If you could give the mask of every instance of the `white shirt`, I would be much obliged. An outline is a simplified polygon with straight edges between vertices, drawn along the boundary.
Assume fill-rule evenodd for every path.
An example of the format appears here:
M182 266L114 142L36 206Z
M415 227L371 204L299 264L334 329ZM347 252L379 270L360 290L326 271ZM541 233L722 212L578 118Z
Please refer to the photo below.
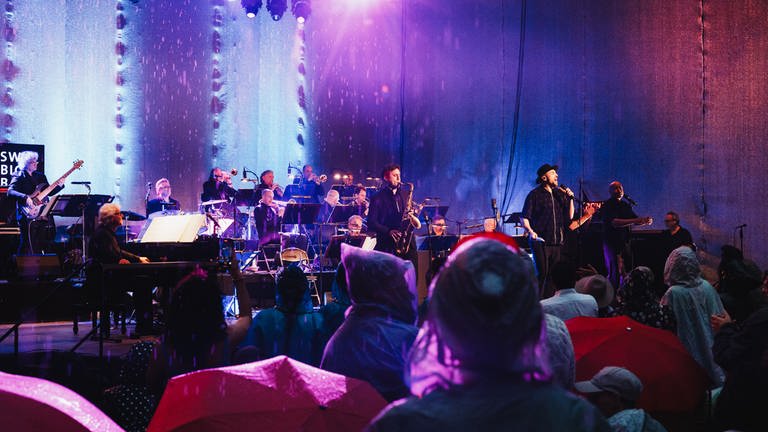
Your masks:
M590 295L579 293L573 288L558 290L553 297L546 299L540 301L543 312L553 315L564 321L581 316L594 317L598 317L598 308L596 300Z

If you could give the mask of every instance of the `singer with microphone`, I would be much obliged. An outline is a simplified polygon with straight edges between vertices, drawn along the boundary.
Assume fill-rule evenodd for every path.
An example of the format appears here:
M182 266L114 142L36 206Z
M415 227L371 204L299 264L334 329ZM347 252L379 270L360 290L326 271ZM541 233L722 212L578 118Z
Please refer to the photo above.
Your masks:
M155 192L156 196L154 199L147 201L146 208L146 216L148 217L153 213L165 211L176 211L180 210L180 205L179 201L171 197L171 186L169 180L166 178L161 178L155 182Z
M553 264L560 260L564 238L565 231L574 215L573 192L558 183L558 165L545 164L538 168L536 182L538 186L529 192L526 198L522 212L521 222L529 237L529 241L538 277L541 298L547 298L553 295L554 289L549 277L549 271Z
M600 211L604 225L603 240L603 248L605 264L608 271L608 278L614 286L619 286L621 277L626 274L627 269L632 270L632 258L629 246L631 226L643 226L652 224L653 220L650 216L639 217L632 208L637 203L625 195L623 185L616 180L609 184L609 192L612 197L604 202Z

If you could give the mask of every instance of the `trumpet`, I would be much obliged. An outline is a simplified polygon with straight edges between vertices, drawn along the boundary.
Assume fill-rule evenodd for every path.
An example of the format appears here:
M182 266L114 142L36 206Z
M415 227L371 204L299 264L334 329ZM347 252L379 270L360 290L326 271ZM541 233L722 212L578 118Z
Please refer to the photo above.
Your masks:
M313 178L313 180L316 184L320 185L322 183L326 182L328 178L326 174L322 174L318 177Z
M283 195L283 190L281 186L279 184L275 183L274 183L271 188L275 194Z
M238 172L237 168L232 168L230 171L231 176L235 176L239 173Z

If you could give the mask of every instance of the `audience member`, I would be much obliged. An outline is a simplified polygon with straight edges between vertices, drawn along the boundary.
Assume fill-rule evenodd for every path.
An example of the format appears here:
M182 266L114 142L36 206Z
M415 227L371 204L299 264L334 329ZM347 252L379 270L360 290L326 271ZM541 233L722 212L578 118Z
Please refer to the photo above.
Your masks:
M416 276L412 263L386 253L363 250L343 243L341 247L342 263L346 272L348 289L352 303L347 313L347 317L327 344L323 356L321 368L333 372L367 381L390 401L406 396L408 391L403 374L406 356L417 334L417 307Z
M182 279L172 291L166 315L166 329L160 343L155 345L147 373L149 386L157 396L161 395L167 380L176 375L196 370L230 364L233 350L244 338L252 321L250 299L240 272L237 255L233 253L230 271L236 292L241 313L237 320L227 326L225 321L219 288L215 275L199 269Z
M761 291L761 272L755 263L744 258L740 250L730 245L726 245L721 248L721 260L718 270L718 289L723 305L733 319L738 322L745 320L750 314L764 305L764 298Z
M552 382L567 390L572 389L575 381L575 358L574 349L570 335L564 322L559 318L550 314L545 314L546 333L545 346L547 354L547 358L552 371Z
M735 323L727 313L713 316L711 322L715 334L713 350L715 360L727 374L725 384L717 400L714 412L716 430L763 431L768 430L768 417L763 410L768 406L768 336L768 308L764 307L750 315L744 322Z
M574 265L567 261L559 261L552 266L550 273L550 277L556 290L554 296L540 301L543 312L555 316L565 321L575 317L583 316L594 317L598 317L598 305L595 299L589 295L577 293L575 288L576 280L576 269Z
M575 387L578 392L587 395L588 400L596 406L608 420L608 422L614 431L625 432L666 432L665 428L642 409L636 408L636 403L640 396L643 388L642 381L634 374L625 368L608 366L602 369L590 380L575 383Z
M321 334L322 340L326 343L341 325L344 321L346 316L346 312L351 304L347 288L346 273L343 265L339 264L331 288L332 300L319 309L322 320Z
M464 431L468 430L583 431L609 431L609 427L598 411L586 402L550 382L548 370L541 346L544 342L544 318L538 303L537 283L532 263L515 249L495 240L476 238L464 243L455 250L433 283L427 319L409 356L410 389L414 396L390 405L369 427L375 431Z
M251 348L238 353L238 362L262 360L281 355L315 366L320 364L324 341L321 335L322 318L320 314L314 311L309 290L308 279L298 266L292 265L287 267L278 275L276 285L277 291L275 308L259 311L255 317L242 346Z
M614 316L627 316L635 321L648 326L675 332L675 324L674 315L668 306L662 306L653 289L654 275L649 267L639 266L632 270L624 280L623 284L618 293L618 304L614 311Z
M674 250L668 257L665 265L664 276L665 282L669 288L662 298L661 304L670 307L674 315L676 323L676 333L681 342L700 366L706 371L712 382L712 387L719 387L723 381L723 372L714 361L712 353L713 336L709 321L711 316L722 314L724 310L721 301L714 288L706 281L702 279L699 263L694 252L689 248L684 246Z
M133 345L126 357L119 374L118 384L105 390L101 405L105 413L109 415L112 419L128 432L143 432L147 428L158 403L158 395L153 394L147 384L147 370L154 348L153 343L143 341Z
M615 293L612 283L604 276L599 274L595 274L580 279L576 282L575 287L576 292L580 294L585 294L593 297L598 305L598 317L607 317L612 316L613 312L612 304L615 298Z

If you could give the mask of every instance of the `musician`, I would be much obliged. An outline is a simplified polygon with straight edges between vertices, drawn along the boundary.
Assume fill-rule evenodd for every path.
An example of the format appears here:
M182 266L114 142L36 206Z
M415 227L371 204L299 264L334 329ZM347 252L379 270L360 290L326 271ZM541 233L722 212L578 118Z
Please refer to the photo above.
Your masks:
M530 246L533 254L538 277L541 297L546 298L551 296L554 292L549 276L549 268L560 259L566 225L570 223L574 213L573 198L573 193L570 189L558 187L558 165L545 164L538 168L536 182L538 186L527 195L523 208L521 221L524 229L528 232Z
M364 229L364 225L363 218L358 215L351 215L347 222L347 227L348 231L343 235L333 236L325 253L325 258L330 260L332 267L337 267L340 260L340 248L341 243L345 243L360 247L361 247L367 235Z
M627 200L625 200L623 185L616 180L609 184L609 191L611 198L604 202L600 210L604 224L603 247L605 264L608 271L608 278L614 286L619 286L621 277L626 273L626 269L633 269L629 245L631 226L651 225L654 220L650 217L638 217Z
M171 186L169 180L166 178L160 178L155 184L156 198L147 202L146 207L146 215L148 216L152 213L169 210L174 210L178 211L180 207L179 201L171 197Z
M327 193L321 206L316 221L318 223L329 223L331 222L330 218L334 208L339 204L340 196L338 190L330 189Z
M294 180L294 182L297 186L297 191L293 193L296 195L310 197L302 200L303 202L314 203L320 203L325 193L325 191L322 185L322 179L314 174L312 166L307 164L302 167L302 175L298 180Z
M497 223L495 218L485 218L483 221L483 232L495 232L497 229Z
M682 246L686 246L691 247L695 252L696 248L691 233L685 228L680 225L680 219L678 214L674 211L670 211L665 214L664 223L667 229L665 229L662 234L666 246L667 256L675 249Z
M435 236L445 236L447 232L447 226L445 217L441 215L435 215L432 219L430 226L431 230L430 235Z
M31 242L31 237L35 237L35 240L44 240L30 234L39 230L31 229L33 220L29 219L23 212L25 207L32 207L37 205L30 195L49 186L47 178L42 172L37 171L39 154L32 151L25 151L18 154L17 167L9 185L7 195L15 199L17 208L16 219L21 231L18 254L29 254L34 252ZM53 184L57 185L48 196L53 195L61 191L64 187L64 179L59 179ZM38 223L42 229L54 229L52 218Z
M219 168L217 167L211 170L208 180L203 183L203 192L201 195L201 199L203 202L213 200L228 200L234 197L237 192L232 186L231 176Z
M259 237L259 248L266 244L280 243L280 229L284 208L280 208L274 201L274 192L270 189L263 189L260 202L254 209L254 219Z
M98 219L98 225L89 240L88 255L92 260L86 271L89 285L88 291L92 299L97 299L101 297L102 287L101 283L102 277L100 265L111 264L149 263L148 258L135 255L121 248L115 233L123 223L123 215L118 204L108 203L99 208ZM151 287L145 286L132 286L126 281L112 281L123 283L107 284L107 302L113 301L127 290L134 290L134 300L136 308L137 318L136 332L140 334L151 334L152 327Z
M274 199L283 200L283 191L280 185L274 182L274 172L271 170L266 170L261 173L260 178L260 182L255 189L260 192L258 192L259 198L261 198L261 191L268 189L273 191L273 195Z
M369 203L367 199L367 192L364 186L355 186L353 197L352 205L354 209L353 213L359 215L363 217L367 217L369 209Z
M409 192L401 183L401 174L400 167L394 163L384 167L382 174L384 182L381 190L372 198L369 209L368 224L369 230L376 234L377 239L376 250L394 253L397 243L401 241L405 227L404 220L408 220L417 230L421 225L417 218L406 215ZM415 243L415 238L412 238L408 252L404 258L416 262L417 254Z

